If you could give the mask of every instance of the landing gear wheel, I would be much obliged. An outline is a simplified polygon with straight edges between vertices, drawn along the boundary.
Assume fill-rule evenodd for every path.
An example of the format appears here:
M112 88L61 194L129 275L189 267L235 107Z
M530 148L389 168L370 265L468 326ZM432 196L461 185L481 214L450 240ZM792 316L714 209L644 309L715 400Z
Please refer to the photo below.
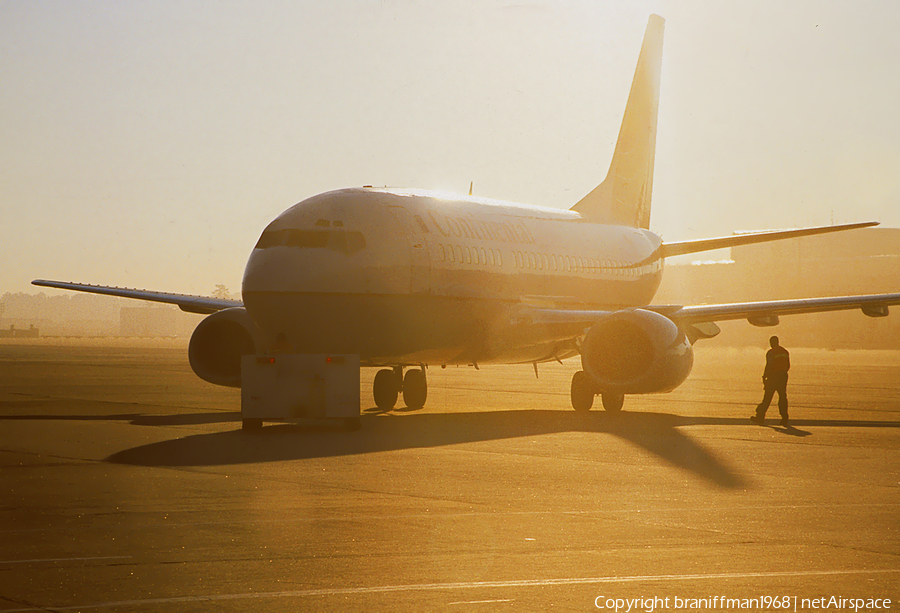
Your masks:
M242 431L257 431L261 429L263 424L262 419L258 418L242 418Z
M399 389L398 381L393 370L389 369L382 369L377 372L373 384L373 394L376 406L383 411L390 411L395 405L398 397Z
M405 403L408 408L415 410L423 408L427 397L427 383L425 371L420 369L409 369L406 374L403 381L403 398Z
M570 397L573 408L579 412L587 412L591 409L595 395L588 376L584 371L577 371L572 377Z
M624 394L606 393L602 393L601 396L603 406L606 411L613 413L618 412L622 409L624 402Z

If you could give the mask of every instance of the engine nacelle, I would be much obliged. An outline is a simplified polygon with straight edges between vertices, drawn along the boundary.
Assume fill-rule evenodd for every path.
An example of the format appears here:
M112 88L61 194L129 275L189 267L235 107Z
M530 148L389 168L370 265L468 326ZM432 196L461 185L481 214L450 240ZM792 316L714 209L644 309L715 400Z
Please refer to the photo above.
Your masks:
M693 351L689 340L683 331L670 319L651 311L637 309L632 311L621 311L612 313L598 320L586 335L581 349L583 370L587 373L597 392L607 392L619 394L638 394L671 391L680 385L689 375L693 364Z
M203 380L218 385L233 387L241 387L241 356L260 353L264 346L259 330L245 309L240 307L222 310L203 319L193 332L189 346L189 360L194 373Z

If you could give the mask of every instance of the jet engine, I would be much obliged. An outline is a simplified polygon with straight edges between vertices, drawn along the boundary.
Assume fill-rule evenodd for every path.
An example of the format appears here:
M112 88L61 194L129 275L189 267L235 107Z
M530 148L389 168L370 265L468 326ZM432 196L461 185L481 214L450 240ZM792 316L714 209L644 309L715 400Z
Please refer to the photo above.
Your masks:
M241 387L241 356L260 353L264 347L259 330L244 308L239 307L226 309L212 314L201 321L192 334L189 346L189 360L194 373L203 380L218 385L233 387Z
M595 390L615 394L638 394L671 391L680 385L690 373L693 362L693 351L689 340L684 332L669 318L650 311L638 309L611 313L598 320L586 334L581 349L583 369L588 376Z

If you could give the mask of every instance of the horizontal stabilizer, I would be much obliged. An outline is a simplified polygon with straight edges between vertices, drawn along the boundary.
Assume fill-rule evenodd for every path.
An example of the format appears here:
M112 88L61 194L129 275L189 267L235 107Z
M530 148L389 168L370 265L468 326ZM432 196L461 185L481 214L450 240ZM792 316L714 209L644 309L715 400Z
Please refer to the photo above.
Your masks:
M664 243L660 246L659 255L663 258L700 252L743 245L774 241L855 229L879 225L879 222L863 222L858 223L808 228L794 230L766 231L742 234L724 237Z

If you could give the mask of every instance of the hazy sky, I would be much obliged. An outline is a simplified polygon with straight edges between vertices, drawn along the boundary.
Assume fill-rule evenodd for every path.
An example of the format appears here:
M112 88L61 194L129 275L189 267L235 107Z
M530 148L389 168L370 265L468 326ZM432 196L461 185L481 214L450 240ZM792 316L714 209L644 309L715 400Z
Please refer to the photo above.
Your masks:
M267 222L296 202L329 189L370 184L466 191L473 180L477 195L567 208L595 187L606 174L648 15L655 12L667 19L651 228L671 240L730 234L734 230L780 228L874 219L900 228L900 2L833 1L490 1L168 2L53 2L0 0L0 209L3 223L0 291L34 291L30 279L45 278L207 294L220 282L238 291L245 260Z

